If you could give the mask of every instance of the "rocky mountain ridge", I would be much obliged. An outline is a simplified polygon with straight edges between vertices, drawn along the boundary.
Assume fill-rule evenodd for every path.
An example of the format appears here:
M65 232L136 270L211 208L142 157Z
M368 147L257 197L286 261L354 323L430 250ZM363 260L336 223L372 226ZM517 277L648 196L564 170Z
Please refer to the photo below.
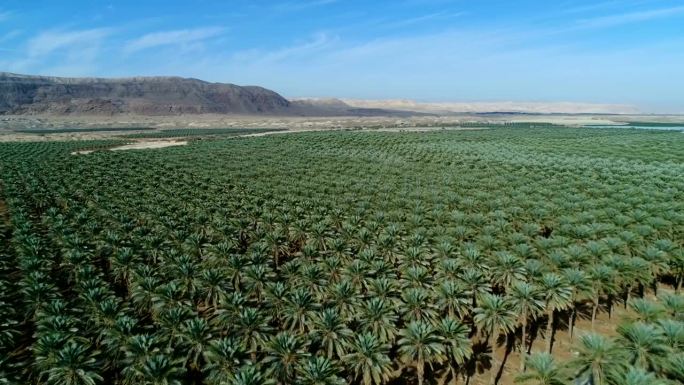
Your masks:
M166 116L200 114L258 115L287 116L384 116L408 115L406 113L375 108L363 108L351 107L342 102L330 104L300 101L290 101L274 91L259 86L241 86L224 83L212 83L192 78L170 77L136 77L111 79L103 78L70 78L24 75L0 72L0 115L80 115L107 116L124 114L150 116Z

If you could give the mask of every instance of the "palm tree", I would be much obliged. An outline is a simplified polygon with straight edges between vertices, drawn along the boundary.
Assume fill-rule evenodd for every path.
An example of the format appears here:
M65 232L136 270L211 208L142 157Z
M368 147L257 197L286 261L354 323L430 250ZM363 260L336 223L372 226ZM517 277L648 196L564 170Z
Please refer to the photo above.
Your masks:
M139 374L142 380L141 384L148 385L182 385L180 379L184 372L184 369L182 365L182 360L174 360L163 354L158 353L151 356L144 362Z
M491 286L488 281L482 270L477 270L473 268L466 268L460 277L466 290L472 295L472 308L474 309L477 305L477 300L482 296L491 292Z
M624 352L606 337L598 334L589 334L581 337L579 341L579 345L576 357L570 363L570 367L575 369L578 377L595 385L604 385L609 384L612 372L615 371L623 370L626 364Z
M456 383L458 379L458 369L464 365L471 357L473 353L472 346L472 341L467 337L470 331L468 327L460 322L452 318L443 318L437 325L437 332L441 339L443 344L446 357L447 365L445 376L450 375L452 379L452 384Z
M408 288L403 291L401 296L402 300L399 307L399 311L403 318L409 321L424 321L433 322L438 318L438 314L433 308L432 301L430 297L430 292L423 288Z
M264 239L269 248L270 252L274 259L274 263L277 269L280 264L280 258L281 254L287 250L283 229L277 228L267 233Z
M322 348L325 352L327 358L331 360L336 356L339 358L345 356L347 348L353 335L353 331L347 327L339 313L335 308L329 308L317 313L314 319L314 324L312 334L314 338L321 341Z
M528 361L528 371L517 376L514 381L517 383L531 383L535 385L565 385L569 384L568 377L561 366L558 365L553 356L545 352L539 352L531 355Z
M56 352L54 364L47 372L47 383L58 385L93 385L103 380L103 378L96 370L98 366L94 353L90 352L88 346L74 342L71 342Z
M273 379L265 377L261 372L257 366L253 365L245 365L238 370L230 380L227 384L234 385L271 385L275 383Z
M682 351L684 351L684 322L678 321L671 319L664 320L661 320L655 325L662 336L664 342L670 349L672 353Z
M479 306L474 311L474 322L480 332L485 334L485 340L488 345L491 337L495 338L492 350L492 368L489 381L492 385L496 383L496 372L494 369L496 360L494 352L496 343L496 338L501 334L506 334L506 339L515 328L518 316L513 310L512 305L499 295L485 294L481 297ZM503 370L504 360L501 370Z
M648 246L642 253L642 258L648 262L650 270L652 282L652 287L655 295L657 292L657 284L659 276L664 273L668 271L670 266L668 264L669 261L666 253L652 246Z
M248 347L253 362L256 362L256 356L258 348L261 345L268 339L269 335L272 331L272 328L269 324L270 318L258 309L251 307L246 307L241 310L235 323L237 335L241 336L244 345Z
M645 370L655 371L659 369L664 358L670 351L661 333L655 326L639 322L621 325L617 329L619 336L617 342L627 355L630 364Z
M454 280L448 279L443 282L435 289L436 295L436 304L439 309L444 309L447 316L453 318L457 316L463 319L470 313L471 298L467 291Z
M418 381L418 385L423 385L425 362L431 366L435 362L440 363L445 359L445 354L441 339L432 326L423 321L415 321L408 324L406 328L400 330L399 334L401 337L398 342L399 348L398 352L400 356L400 360L409 365L413 365L416 369Z
M684 296L677 294L674 295L670 294L661 294L658 298L666 314L672 319L677 320L684 321Z
M511 305L515 313L519 315L518 321L521 325L521 330L520 371L525 371L525 360L529 350L527 346L527 326L530 318L535 319L544 310L544 295L534 285L524 282L516 282L511 288L507 298Z
M289 327L290 330L297 330L302 333L313 324L313 319L314 311L317 309L318 305L311 293L309 289L304 286L293 291L288 298L283 311L283 318L285 325Z
M675 250L670 253L670 271L674 276L676 281L675 288L675 293L678 294L680 293L684 279L684 247L679 247L681 248Z
M350 280L343 278L341 281L331 286L329 296L333 306L337 308L341 316L346 319L349 319L357 316L357 306L360 299L360 294L356 287L352 284Z
M392 304L388 301L373 297L364 302L360 312L358 320L364 332L369 332L378 337L383 342L388 342L393 341L396 333L396 326L398 318L393 308Z
M137 384L142 380L141 375L144 366L148 359L160 351L159 345L160 341L153 336L145 334L131 336L123 348L124 352L123 367L122 373L124 376L124 384Z
M308 356L304 345L300 339L290 332L286 331L278 334L269 341L266 346L266 351L267 355L263 361L266 364L270 365L270 373L282 383L285 384L290 383L294 380L295 370L296 367L302 359Z
M665 315L665 309L659 304L652 301L641 298L634 298L629 303L631 310L635 313L632 317L635 321L639 321L643 322L652 323L656 322L660 319Z
M186 321L190 319L192 312L190 307L178 305L163 310L155 317L158 324L161 326L164 337L168 340L168 346L170 347L178 342L178 340L181 334Z
M677 383L684 383L684 352L680 352L675 354L671 354L664 363L663 367L663 371L667 378L671 379Z
M592 318L591 325L593 331L594 329L595 321L600 299L602 295L612 295L616 288L615 281L615 271L611 268L605 265L595 265L590 268L588 272L591 281L592 301L593 305L592 312Z
M242 343L237 337L228 337L210 341L209 347L203 353L204 358L207 363L206 370L208 374L206 380L209 385L218 385L227 383L243 362L245 353L246 353Z
M186 360L193 369L200 370L199 360L203 353L208 348L212 335L212 330L211 328L205 319L196 317L185 322L181 335L181 339L188 345Z
M323 357L312 357L301 365L297 367L297 377L295 383L299 385L341 385L345 384L345 380L338 376L338 371L330 360Z
M576 314L576 305L577 301L582 300L588 295L590 294L590 283L588 277L585 272L577 268L569 268L563 270L563 276L568 283L572 290L571 292L570 305L570 313L568 319L568 335L572 341Z
M611 376L614 385L668 385L670 383L656 377L654 373L645 371L641 368L630 367L626 370L618 370L613 374Z
M392 373L392 363L388 355L390 346L381 342L381 340L373 334L367 332L357 335L351 346L350 353L346 355L343 359L355 379L360 378L364 385L379 385L389 380Z
M152 307L152 299L157 288L160 284L159 278L155 276L143 276L141 277L137 277L132 280L131 300L133 304L138 310L140 314L144 314L150 311Z
M203 270L199 279L198 288L200 293L204 298L204 306L213 308L214 310L218 305L218 303L224 300L228 291L228 285L225 277L228 276L224 271L217 268L208 268Z
M126 315L120 315L111 327L105 328L100 332L99 339L105 355L113 364L110 366L120 368L123 362L122 358L124 354L123 348L126 344L128 338L132 335L138 321L134 318Z
M134 266L141 261L139 258L131 248L127 247L123 247L113 254L110 260L112 272L116 281L123 283L127 289L130 289L130 281Z
M546 335L547 351L551 353L553 338L553 333L554 317L555 311L566 309L570 305L572 296L572 289L564 279L560 275L553 273L547 273L542 276L540 283L540 289L544 295L545 307L547 318Z
M525 270L524 265L518 257L506 252L496 252L491 272L493 278L493 282L496 287L505 292L515 282L524 280L525 276Z

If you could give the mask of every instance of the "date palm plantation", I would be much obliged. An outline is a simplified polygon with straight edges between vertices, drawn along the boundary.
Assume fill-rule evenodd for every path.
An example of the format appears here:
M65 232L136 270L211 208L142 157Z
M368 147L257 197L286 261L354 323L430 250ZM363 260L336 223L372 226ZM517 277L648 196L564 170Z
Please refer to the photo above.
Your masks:
M481 130L438 130L430 132L316 132L243 138L215 137L172 148L132 151L102 151L120 141L0 143L0 384L114 385L401 384L513 383L542 384L672 384L684 382L684 300L678 293L684 276L684 136L679 132L508 124ZM609 313L618 326L613 336L598 334ZM573 338L572 350L552 341ZM620 320L611 313L618 308L630 315ZM95 149L91 154L71 155L78 149Z

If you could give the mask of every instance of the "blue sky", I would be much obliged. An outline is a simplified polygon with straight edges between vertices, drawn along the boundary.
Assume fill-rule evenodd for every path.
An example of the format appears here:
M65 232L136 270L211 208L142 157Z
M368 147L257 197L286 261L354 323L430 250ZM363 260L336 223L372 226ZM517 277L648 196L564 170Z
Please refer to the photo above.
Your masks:
M570 101L635 104L645 111L684 113L684 1L658 0L554 0L479 0L406 0L380 1L332 0L270 1L168 0L106 1L0 0L0 71L67 76L87 76L178 75L214 81L261 85L291 97L405 98L427 101Z

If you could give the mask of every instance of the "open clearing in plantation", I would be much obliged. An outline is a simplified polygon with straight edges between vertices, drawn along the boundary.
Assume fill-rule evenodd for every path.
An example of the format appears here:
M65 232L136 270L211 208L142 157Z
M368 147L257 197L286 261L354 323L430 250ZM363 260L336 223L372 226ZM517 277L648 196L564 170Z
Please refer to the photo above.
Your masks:
M326 131L269 135L273 130L250 134L234 130L198 140L191 130L141 132L113 139L0 143L0 335L0 383L21 384L89 384L304 384L512 384L517 376L551 375L560 384L580 383L593 376L595 384L672 384L684 382L684 298L678 293L684 276L684 136L680 132L621 128L578 128L520 124L479 129L435 129L422 132ZM98 151L142 144L154 151Z
M137 150L152 149L156 149L177 146L182 146L187 144L187 141L175 140L140 140L135 142L131 143L107 148L107 150L114 151ZM78 155L89 154L94 152L94 150L78 150L71 153L74 155Z

